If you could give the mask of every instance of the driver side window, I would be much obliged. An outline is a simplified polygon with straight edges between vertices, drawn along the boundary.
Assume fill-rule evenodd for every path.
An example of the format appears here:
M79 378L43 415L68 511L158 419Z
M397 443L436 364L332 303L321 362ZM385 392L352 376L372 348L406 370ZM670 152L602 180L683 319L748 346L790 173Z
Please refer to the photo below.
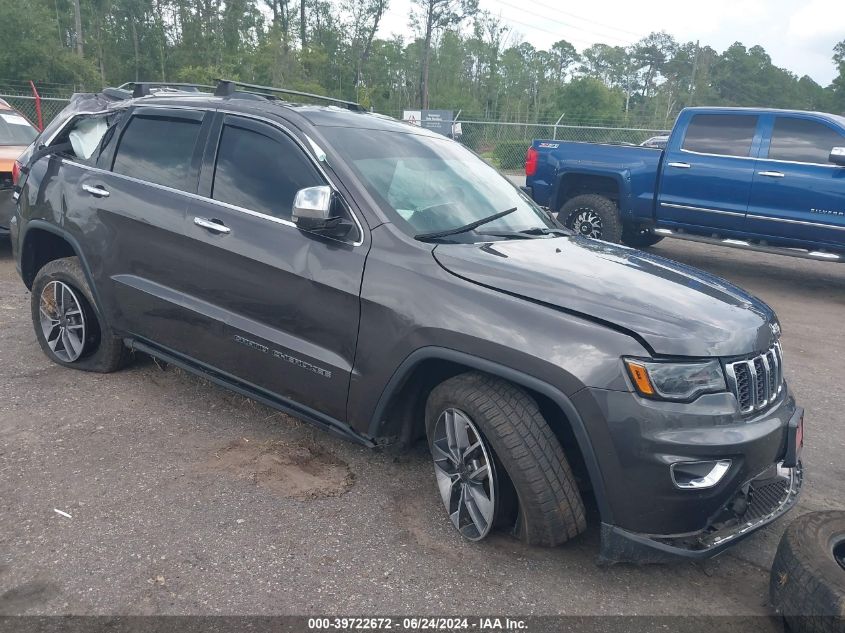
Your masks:
M296 192L301 189L325 184L322 178L295 142L269 125L249 120L227 117L220 137L212 187L212 198L235 206L290 221L293 202Z

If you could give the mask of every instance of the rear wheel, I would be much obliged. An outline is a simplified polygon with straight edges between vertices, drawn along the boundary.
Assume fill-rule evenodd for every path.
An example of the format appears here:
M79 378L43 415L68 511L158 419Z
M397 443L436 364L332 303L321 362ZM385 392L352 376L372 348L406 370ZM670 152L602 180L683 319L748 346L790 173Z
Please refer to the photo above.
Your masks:
M558 545L581 533L586 527L585 510L569 464L557 439L528 393L513 384L485 374L473 372L454 377L437 386L429 396L426 407L426 429L440 495L453 525L465 538L475 541L482 539L496 526L507 527L527 543L548 546Z
M583 194L568 200L561 208L558 214L558 221L582 236L616 243L620 242L622 235L622 227L617 206L612 200L597 194Z
M49 261L37 274L33 283L31 297L31 311L36 337L44 352L54 363L82 370L105 373L117 370L125 363L128 353L120 338L116 337L94 308L93 298L79 261L75 256Z

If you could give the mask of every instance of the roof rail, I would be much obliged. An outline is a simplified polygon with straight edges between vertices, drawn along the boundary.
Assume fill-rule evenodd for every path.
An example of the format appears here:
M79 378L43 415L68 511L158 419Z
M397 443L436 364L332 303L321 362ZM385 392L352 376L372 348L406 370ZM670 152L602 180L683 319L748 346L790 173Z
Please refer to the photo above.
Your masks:
M365 108L358 103L321 95L293 90L281 88L251 84L233 80L223 79L219 79L214 95L223 97L235 95L239 93L244 93L262 96L268 98L274 98L273 93L296 96L325 101L335 105L339 105L353 111L366 111ZM238 90L245 87L248 90Z
M200 92L199 89L214 90L214 86L202 84L169 82L127 82L118 87L118 89L127 90L132 86L132 97L135 98L149 96L153 91L158 92Z

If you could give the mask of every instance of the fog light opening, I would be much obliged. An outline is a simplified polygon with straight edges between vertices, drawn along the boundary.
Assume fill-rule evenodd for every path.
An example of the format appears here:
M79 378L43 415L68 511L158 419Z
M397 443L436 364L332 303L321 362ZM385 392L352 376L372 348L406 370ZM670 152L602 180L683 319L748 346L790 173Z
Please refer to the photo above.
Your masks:
M670 465L670 472L672 480L675 486L681 489L694 489L699 490L714 487L722 480L729 470L731 465L731 460L720 460L716 461L680 462Z

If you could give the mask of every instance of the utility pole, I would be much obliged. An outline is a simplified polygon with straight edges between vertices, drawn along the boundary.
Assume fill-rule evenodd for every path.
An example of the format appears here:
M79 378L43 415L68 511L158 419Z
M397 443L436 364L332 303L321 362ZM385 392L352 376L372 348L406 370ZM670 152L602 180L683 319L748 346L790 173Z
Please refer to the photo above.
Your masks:
M301 44L304 51L306 44L306 8L305 4L306 0L300 0L300 26Z
M81 57L83 57L83 40L81 16L80 0L73 0L74 13L75 19L76 52Z
M697 40L696 43L695 57L694 57L690 87L689 106L692 106L694 101L695 83L700 50L699 45L699 40Z

